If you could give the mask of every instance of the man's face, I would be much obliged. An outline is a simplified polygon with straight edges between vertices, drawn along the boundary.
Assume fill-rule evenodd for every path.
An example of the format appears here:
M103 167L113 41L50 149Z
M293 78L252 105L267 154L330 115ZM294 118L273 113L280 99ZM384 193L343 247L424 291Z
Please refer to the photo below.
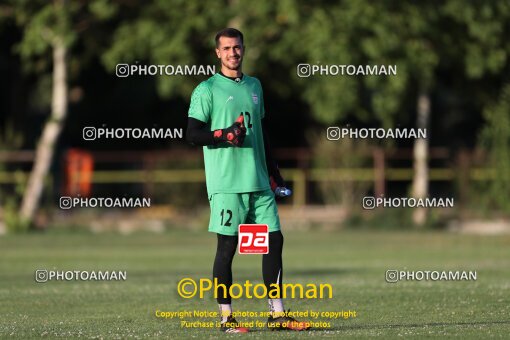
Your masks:
M221 61L222 65L231 70L237 70L241 68L244 51L244 47L239 37L234 38L226 37L219 37L219 45L216 49L217 56Z

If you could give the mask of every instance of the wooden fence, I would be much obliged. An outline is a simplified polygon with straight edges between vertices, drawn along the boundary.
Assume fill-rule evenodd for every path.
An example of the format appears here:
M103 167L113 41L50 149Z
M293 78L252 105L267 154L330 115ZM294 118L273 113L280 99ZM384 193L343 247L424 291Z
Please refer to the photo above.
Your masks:
M313 155L310 150L302 148L294 149L278 149L274 151L275 158L294 163L294 167L281 169L282 174L287 181L291 182L294 192L292 204L299 206L306 204L308 195L308 183L326 181L356 181L373 182L374 194L378 196L385 194L387 181L412 181L413 171L412 167L400 168L387 167L387 163L396 160L412 161L412 150L400 149L390 153L375 147L368 156L372 158L372 167L362 168L337 168L331 169L319 168L312 168ZM93 158L96 169L105 164L113 165L114 170L94 170L91 179L93 185L127 183L139 183L147 187L163 183L197 183L206 182L203 168L199 166L188 169L157 168L159 163L170 160L175 161L199 161L202 157L201 151L179 150L170 151L104 151L90 152ZM492 179L494 172L484 167L473 167L473 159L479 157L467 151L462 151L452 156L446 148L431 148L429 152L429 161L443 160L456 165L452 167L429 168L429 181L478 180ZM0 185L10 185L27 182L29 174L29 169L34 158L34 151L0 151ZM137 163L139 169L132 170L124 168ZM55 180L54 174L50 174L49 183ZM63 168L65 160L61 161ZM20 171L16 168L26 168Z

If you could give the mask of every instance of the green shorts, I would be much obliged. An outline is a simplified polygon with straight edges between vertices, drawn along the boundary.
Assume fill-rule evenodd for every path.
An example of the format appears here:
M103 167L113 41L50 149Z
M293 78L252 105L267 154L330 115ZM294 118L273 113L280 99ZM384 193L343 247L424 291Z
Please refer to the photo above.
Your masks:
M270 189L264 191L245 193L219 193L210 195L209 199L211 211L209 226L208 231L224 235L235 236L238 234L238 228L239 224L267 224L269 232L280 230L280 222L274 194Z

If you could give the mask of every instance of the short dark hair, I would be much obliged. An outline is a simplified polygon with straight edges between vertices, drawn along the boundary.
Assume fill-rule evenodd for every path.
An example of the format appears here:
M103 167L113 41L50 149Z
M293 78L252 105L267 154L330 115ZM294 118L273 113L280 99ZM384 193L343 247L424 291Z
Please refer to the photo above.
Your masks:
M215 38L216 46L217 48L219 45L219 41L220 37L239 38L240 38L242 45L244 45L244 43L243 34L238 30L234 28L226 28L224 29L223 29L217 33Z

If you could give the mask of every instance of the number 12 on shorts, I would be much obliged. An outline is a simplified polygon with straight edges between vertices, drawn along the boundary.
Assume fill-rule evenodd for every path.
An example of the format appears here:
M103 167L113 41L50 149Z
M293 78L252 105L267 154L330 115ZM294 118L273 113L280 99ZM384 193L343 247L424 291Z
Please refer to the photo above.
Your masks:
M222 209L220 214L221 216L221 225L224 226L229 227L233 224L231 224L231 220L233 215L231 210L228 210Z
M239 238L238 243L238 250L239 254L267 254L269 251L269 238L268 225L260 224L239 224L238 235Z

